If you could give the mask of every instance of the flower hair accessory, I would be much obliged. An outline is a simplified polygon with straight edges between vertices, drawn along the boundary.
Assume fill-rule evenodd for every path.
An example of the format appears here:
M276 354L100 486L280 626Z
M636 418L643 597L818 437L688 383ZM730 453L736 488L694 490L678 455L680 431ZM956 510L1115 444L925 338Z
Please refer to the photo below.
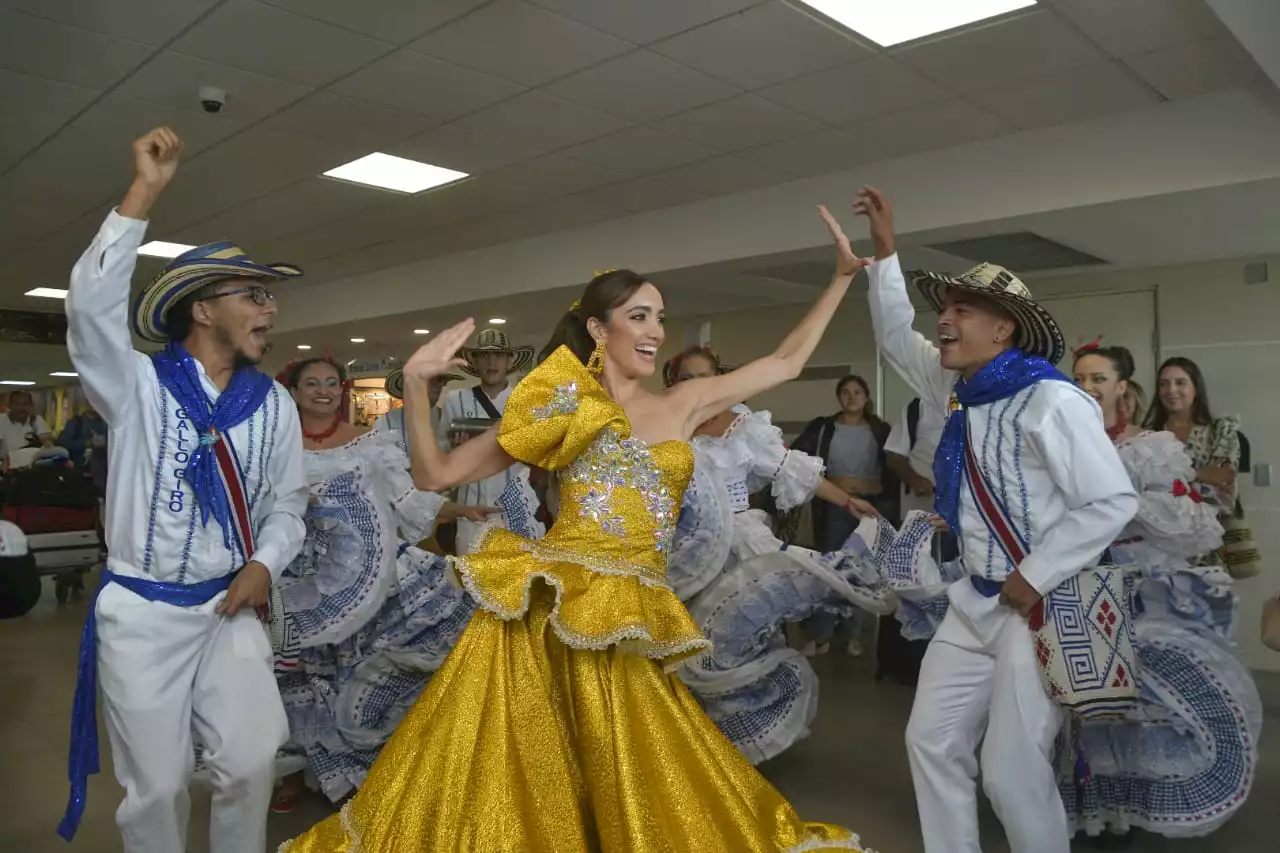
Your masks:
M1101 348L1102 335L1098 334L1092 341L1086 341L1082 335L1079 339L1080 343L1073 351L1073 358L1078 359L1084 355L1095 352Z

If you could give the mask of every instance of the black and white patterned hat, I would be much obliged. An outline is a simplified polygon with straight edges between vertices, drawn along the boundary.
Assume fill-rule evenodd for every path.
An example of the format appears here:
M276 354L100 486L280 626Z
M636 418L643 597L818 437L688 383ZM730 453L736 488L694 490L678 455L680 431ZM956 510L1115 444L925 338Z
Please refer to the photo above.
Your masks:
M963 273L953 276L925 271L914 271L906 274L933 309L942 312L949 289L958 288L983 296L998 303L1011 313L1018 326L1015 344L1026 353L1043 357L1055 365L1064 357L1066 350L1065 340L1059 326L1046 309L1033 300L1029 289L1018 277L1004 267L989 263L982 263Z

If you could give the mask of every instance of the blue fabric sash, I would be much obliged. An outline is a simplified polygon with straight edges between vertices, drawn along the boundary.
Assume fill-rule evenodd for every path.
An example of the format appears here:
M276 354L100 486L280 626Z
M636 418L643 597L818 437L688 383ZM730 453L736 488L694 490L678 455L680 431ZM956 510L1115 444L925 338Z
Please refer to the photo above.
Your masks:
M70 783L69 801L64 816L57 829L59 835L68 841L73 839L86 806L88 776L100 771L100 760L96 706L97 684L97 650L96 617L97 596L109 583L116 583L149 601L157 601L179 607L194 607L205 603L229 588L235 575L231 574L190 585L158 581L119 575L104 568L101 583L90 604L80 644L72 717L68 771Z
M956 534L960 532L959 505L965 453L966 431L965 408L992 403L1010 397L1041 380L1071 381L1046 359L1028 355L1015 347L1003 352L982 368L970 379L961 379L956 383L954 404L943 431L933 464L936 485L935 510Z
M227 386L212 404L204 388L196 361L179 342L170 342L164 350L153 354L152 359L160 383L174 396L199 435L199 443L187 461L184 478L192 490L200 510L202 524L206 525L211 514L221 527L225 546L232 550L233 529L230 503L226 488L220 476L213 445L229 430L250 418L263 403L274 384L269 376L253 368L245 367L236 370Z

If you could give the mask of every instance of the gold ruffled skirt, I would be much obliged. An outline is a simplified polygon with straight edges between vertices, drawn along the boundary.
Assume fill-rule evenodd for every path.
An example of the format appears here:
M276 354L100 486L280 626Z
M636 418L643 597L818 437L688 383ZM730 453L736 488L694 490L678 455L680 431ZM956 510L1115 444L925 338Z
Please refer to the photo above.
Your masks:
M486 610L478 610L457 645L382 752L357 795L337 814L280 849L289 853L771 853L779 851L862 850L855 835L837 826L802 821L792 808L718 730L678 678L664 671L663 660L613 646L600 649L568 646L556 631L559 582L535 579L522 617L504 620Z

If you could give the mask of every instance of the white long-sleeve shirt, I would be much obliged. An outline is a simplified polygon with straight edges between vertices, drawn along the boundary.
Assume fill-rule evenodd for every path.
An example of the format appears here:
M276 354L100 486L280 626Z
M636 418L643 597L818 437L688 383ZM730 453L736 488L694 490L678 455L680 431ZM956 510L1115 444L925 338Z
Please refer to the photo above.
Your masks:
M488 419L488 414L475 398L473 388L469 387L450 392L444 399L441 415L435 426L438 444L446 453L453 448L450 439L451 426L454 422L463 419ZM456 501L462 505L495 506L513 476L527 478L527 467L520 463L515 463L507 470L480 481L458 487ZM507 387L491 400L496 410L501 414L516 383L508 382Z
M66 306L69 326L67 346L87 396L109 425L106 535L112 572L180 583L196 583L236 571L246 562L238 547L226 548L221 527L212 518L203 526L193 492L183 479L188 454L198 445L197 433L172 395L160 384L150 357L133 349L128 325L130 282L147 224L112 212L72 271ZM250 418L225 433L242 467L256 549L252 556L277 579L303 543L308 489L302 458L301 430L294 403L283 387L275 382L262 405ZM220 392L197 361L204 389L213 401Z
M1106 434L1101 412L1095 401L1073 384L1047 379L1036 383L1004 400L967 408L968 438L976 458L1031 550L1019 568L1022 575L1040 593L1045 594L1096 561L1137 511L1137 495L1112 443ZM896 254L869 267L869 302L877 343L888 360L926 404L946 413L959 374L941 367L939 350L913 327L914 313ZM1015 569L986 526L967 487L961 489L959 513L961 550L967 572L1001 582ZM981 597L968 582L952 585L951 600L973 623L994 611L997 599Z

